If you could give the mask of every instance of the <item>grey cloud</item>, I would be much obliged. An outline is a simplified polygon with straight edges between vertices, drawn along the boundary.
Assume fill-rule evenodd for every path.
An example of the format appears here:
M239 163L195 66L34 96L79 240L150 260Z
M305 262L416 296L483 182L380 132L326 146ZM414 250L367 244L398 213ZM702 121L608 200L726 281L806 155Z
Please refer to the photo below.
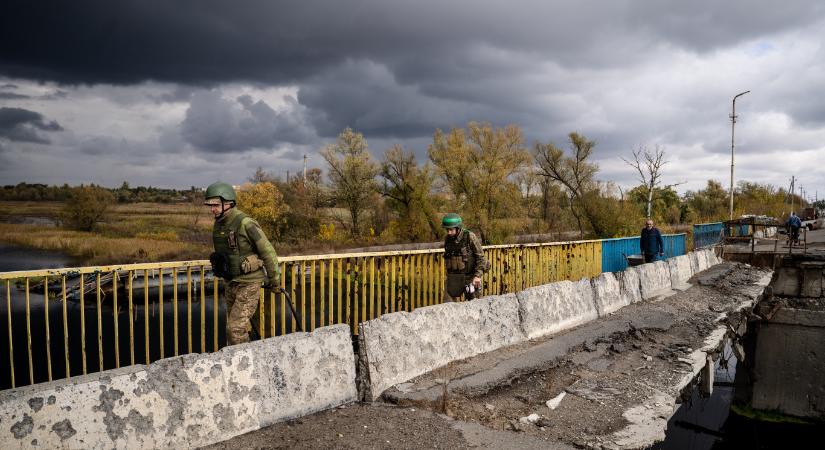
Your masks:
M180 130L186 142L206 152L225 153L241 152L255 148L269 149L288 144L305 144L314 137L314 131L306 123L304 107L291 97L284 97L286 106L278 112L262 100L255 100L246 94L233 100L224 98L220 91L205 91L194 94Z
M31 97L27 95L26 95L8 92L0 92L0 100L8 100L27 99Z
M1 107L0 110L0 137L14 141L44 143L48 143L50 140L43 136L41 131L49 132L60 131L64 129L55 121L49 121L45 120L42 114L32 111L20 108Z
M345 64L303 83L298 93L298 101L309 108L313 125L321 136L334 137L346 127L350 127L370 137L407 139L415 137L431 135L436 128L446 129L455 126L465 126L470 120L485 121L498 125L517 122L521 119L527 119L528 114L517 106L513 109L501 108L496 101L477 96L473 101L470 95L461 95L462 98L425 94L415 85L401 84L385 66L367 61L350 61ZM483 86L470 88L477 91L485 90Z
M159 95L150 95L149 98L159 104L166 103L188 102L197 90L197 88L183 85L177 85L172 89Z
M18 87L17 85L10 83L6 83L1 85L0 84L0 89L17 89Z
M68 98L69 94L67 91L63 90L57 90L55 91L50 93L42 96L39 98L46 100L59 100L63 99Z

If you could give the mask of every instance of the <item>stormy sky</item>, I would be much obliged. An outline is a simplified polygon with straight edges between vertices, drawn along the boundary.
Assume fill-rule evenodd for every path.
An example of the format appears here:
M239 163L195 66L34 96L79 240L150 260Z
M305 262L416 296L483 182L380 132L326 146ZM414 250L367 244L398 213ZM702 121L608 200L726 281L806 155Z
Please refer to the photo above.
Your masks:
M621 160L641 145L666 150L665 184L680 183L678 191L701 189L710 178L729 184L731 141L731 100L738 92L752 91L737 100L736 178L786 187L794 174L808 197L825 196L825 103L819 98L825 87L825 5L821 1L677 0L553 1L310 0L74 1L5 0L0 7L0 185L22 182L122 184L174 187L204 186L218 179L239 185L259 166L282 177L300 170L305 154L311 167L326 168L317 151L348 126L364 134L376 159L391 145L400 144L414 151L422 163L434 130L465 126L470 121L520 125L530 147L537 141L567 145L566 135L574 130L597 142L594 157L600 166L599 177L629 188L637 184L635 172Z

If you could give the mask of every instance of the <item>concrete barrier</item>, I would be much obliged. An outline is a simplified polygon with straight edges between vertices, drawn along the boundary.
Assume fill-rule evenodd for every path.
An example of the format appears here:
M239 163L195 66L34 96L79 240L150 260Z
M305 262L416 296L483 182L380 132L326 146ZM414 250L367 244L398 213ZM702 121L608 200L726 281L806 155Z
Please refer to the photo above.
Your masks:
M707 252L704 250L697 250L689 254L691 261L691 267L694 274L707 270L710 266L707 256Z
M192 354L160 360L148 366L140 365L0 392L0 445L3 449L40 447L55 448L195 448L213 443L281 421L356 400L355 367L348 325L320 328L312 333L298 333L225 348L212 354Z
M519 324L519 305L514 294L497 295L460 303L449 303L416 309L412 312L402 312L387 314L361 324L359 336L359 387L364 400L375 400L389 387L408 380L454 361L490 351L525 340Z
M691 286L687 282L693 275L691 260L690 256L686 255L682 255L670 258L666 261L670 272L671 284L672 288L678 290L684 290Z
M717 256L713 248L699 250L691 253L690 252L691 264L694 274L706 270L722 261Z
M558 332L596 319L598 314L593 297L593 290L589 279L583 279L577 282L563 281L526 289L517 293L522 328L526 337L530 339Z
M706 259L708 263L708 268L713 266L722 262L720 258L717 255L714 249L712 248L708 248L704 250L702 251L704 251L706 255Z
M606 272L591 280L594 301L599 317L602 317L630 304L631 300L627 296L623 296L621 283L614 274L610 272Z
M654 262L633 267L626 269L638 272L640 283L641 295L644 300L648 300L660 296L673 294L668 263L664 261L656 261Z
M622 296L622 302L629 304L642 301L641 288L640 284L639 271L637 270L626 270L622 272L618 272L615 274L621 285L620 295Z

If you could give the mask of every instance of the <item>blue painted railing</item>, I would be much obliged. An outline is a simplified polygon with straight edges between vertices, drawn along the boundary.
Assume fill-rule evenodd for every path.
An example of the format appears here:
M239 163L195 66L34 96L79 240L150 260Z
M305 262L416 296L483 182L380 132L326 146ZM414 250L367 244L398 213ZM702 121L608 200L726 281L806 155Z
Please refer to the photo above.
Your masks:
M693 227L693 248L698 249L710 246L715 245L723 240L725 232L725 228L722 222L715 223L695 224ZM748 233L746 229L744 233Z
M607 239L602 239L602 272L612 272L621 271L628 267L626 256L641 254L640 247L639 236L631 237ZM672 234L670 235L663 235L663 240L665 252L664 259L681 255L686 253L686 234Z

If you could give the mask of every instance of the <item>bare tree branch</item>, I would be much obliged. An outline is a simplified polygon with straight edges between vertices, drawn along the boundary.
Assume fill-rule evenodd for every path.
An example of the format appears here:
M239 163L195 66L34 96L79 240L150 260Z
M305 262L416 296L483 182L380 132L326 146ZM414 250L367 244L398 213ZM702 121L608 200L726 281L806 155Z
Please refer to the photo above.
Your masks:
M636 170L639 175L639 180L643 186L644 184L647 201L646 215L649 219L651 216L652 203L655 190L661 183L661 169L668 161L664 160L665 150L658 143L652 151L645 146L640 144L636 149L632 150L633 157L633 161L629 161L623 157L621 159Z

